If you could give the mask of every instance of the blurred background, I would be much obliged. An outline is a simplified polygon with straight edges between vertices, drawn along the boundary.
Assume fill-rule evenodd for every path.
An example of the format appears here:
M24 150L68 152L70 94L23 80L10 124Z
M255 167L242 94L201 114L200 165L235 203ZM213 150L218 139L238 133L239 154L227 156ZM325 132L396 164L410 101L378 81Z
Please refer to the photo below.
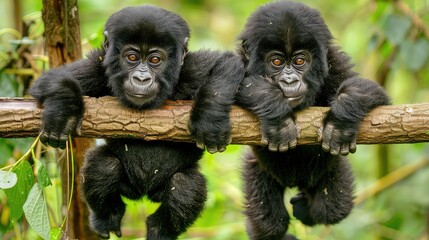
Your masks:
M337 41L344 51L351 55L356 71L366 78L372 79L384 86L395 104L429 102L429 0L398 0L394 1L356 0L341 1L337 0L303 1L320 11ZM376 145L359 145L357 152L349 157L356 176L356 190L357 204L352 214L338 225L306 227L293 217L289 231L302 239L429 239L429 170L428 165L429 147L427 143L414 144ZM236 37L242 29L249 14L266 1L260 0L237 1L219 0L160 0L156 1L114 0L78 0L83 53L99 46L103 39L102 32L103 26L109 15L128 5L153 4L171 10L181 15L191 27L190 51L204 48L236 50ZM41 14L42 0L1 0L0 5L0 97L23 97L28 87L48 66L43 34L44 30ZM241 155L248 149L244 146L232 145L224 153L206 154L201 161L201 168L208 180L209 195L203 215L180 239L247 239L242 211ZM145 199L141 201L127 201L127 210L122 224L124 239L136 239L145 236L145 218L158 207ZM61 222L61 209L58 202L61 195L60 176L57 165L58 154L47 151L41 158L53 183L47 195L51 226L58 226ZM24 219L10 225L10 210L4 190L0 190L0 239L37 239L38 235L30 228ZM14 163L27 150L34 139L0 139L0 168ZM286 203L295 194L293 190L285 194ZM21 45L27 45L24 52Z

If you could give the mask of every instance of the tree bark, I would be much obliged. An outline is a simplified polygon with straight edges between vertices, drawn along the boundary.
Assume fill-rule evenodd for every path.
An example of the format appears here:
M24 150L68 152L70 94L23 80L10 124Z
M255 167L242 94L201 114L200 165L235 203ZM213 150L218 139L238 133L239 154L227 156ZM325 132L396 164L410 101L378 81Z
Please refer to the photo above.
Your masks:
M82 54L81 50L79 18L77 0L58 0L54 1L50 0L43 0L42 18L45 26L46 48L49 60L50 67L54 68L81 58Z
M187 142L192 142L187 132L187 125L192 107L192 101L167 101L165 105L159 109L142 111L129 109L121 106L114 97L90 98L86 97L84 101L86 107L81 129L81 137L100 138L139 138L147 140L161 140ZM429 142L429 102L421 104L410 104L379 107L368 114L361 124L357 140L358 144L386 144ZM39 133L40 121L42 109L38 108L34 99L0 98L0 137L24 137L35 136ZM232 128L232 144L259 145L261 138L259 121L253 114L235 105L230 113ZM296 124L302 128L298 144L319 144L317 131L322 125L324 116L329 109L325 107L311 107L297 113Z
M77 0L43 0L43 5L42 16L45 26L46 48L49 60L50 69L67 63L72 62L82 57L79 18ZM79 170L84 158L84 152L96 142L92 139L87 139L82 138L73 140L75 163L75 172L73 197L71 210L67 213L68 219L68 224L65 233L67 239L79 239L83 240L92 239L98 239L97 235L89 229L88 218L88 210L81 199L79 175ZM71 178L71 173L67 171L67 168L63 166L61 174L63 193L63 205L66 206L69 199L67 193L68 189L67 180Z

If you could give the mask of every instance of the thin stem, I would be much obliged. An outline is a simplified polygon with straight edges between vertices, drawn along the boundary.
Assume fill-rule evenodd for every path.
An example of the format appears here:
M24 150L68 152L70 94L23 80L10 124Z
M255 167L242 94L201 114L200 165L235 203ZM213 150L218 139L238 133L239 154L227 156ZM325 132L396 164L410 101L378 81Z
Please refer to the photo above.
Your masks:
M2 168L0 168L0 170L4 170L9 169L10 172L14 167L15 167L21 163L22 161L27 160L28 160L29 157L34 154L34 150L33 150L39 141L41 134L39 134L30 147L24 155L18 160L15 163L11 165L6 166Z

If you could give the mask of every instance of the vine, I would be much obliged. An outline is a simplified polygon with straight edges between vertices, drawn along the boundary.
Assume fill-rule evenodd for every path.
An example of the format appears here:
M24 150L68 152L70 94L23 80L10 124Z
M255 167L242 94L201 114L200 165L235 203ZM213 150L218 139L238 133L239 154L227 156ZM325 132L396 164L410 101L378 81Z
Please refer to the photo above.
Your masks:
M43 163L38 158L35 153L35 149L40 142L40 134L21 158L14 163L0 169L0 189L3 189L8 200L10 211L9 226L19 231L16 224L24 215L31 228L44 239L56 240L60 239L64 231L65 224L68 218L68 214L63 219L60 227L51 227L47 204L45 189L53 184ZM67 161L71 163L71 178L74 179L74 158L71 137L69 136L66 151ZM70 191L67 208L67 212L70 211L74 187L74 181L71 181Z

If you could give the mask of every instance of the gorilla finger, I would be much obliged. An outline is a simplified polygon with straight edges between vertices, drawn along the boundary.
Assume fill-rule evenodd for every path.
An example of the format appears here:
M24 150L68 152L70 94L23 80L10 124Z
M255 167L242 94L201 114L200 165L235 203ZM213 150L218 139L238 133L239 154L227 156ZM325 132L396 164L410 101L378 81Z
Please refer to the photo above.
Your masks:
M268 148L270 151L277 152L278 150L278 145L273 143L269 143Z
M49 139L49 133L48 133L44 131L43 131L40 137L40 141L44 144L48 143Z
M330 144L329 146L328 142L324 141L322 143L322 148L325 152L329 152L330 150Z
M81 136L82 132L81 133L82 127L82 119L80 119L77 123L75 131L78 136Z
M63 149L67 148L66 147L66 143L68 142L59 141L58 144L58 148Z
M52 146L50 147L58 148L59 144L59 139L56 135L50 134L49 138L48 145Z
M277 149L281 152L286 152L289 148L288 144L284 143L283 143L279 145L279 149Z
M68 135L65 134L61 134L59 140L58 139L59 145L57 146L61 149L65 149L66 148L66 144L68 139Z
M294 149L297 145L297 139L295 139L289 142L289 147L290 149Z
M354 138L352 142L350 144L350 153L355 153L357 149L356 138Z
M78 120L77 122L77 117L73 116L71 117L67 120L67 121L66 125L64 129L65 133L68 134L76 129L76 127Z
M204 150L205 148L205 144L201 141L197 141L196 144L196 146L200 149Z
M218 147L218 152L224 152L226 150L226 146L220 146L222 147Z
M263 146L269 145L268 144L268 139L264 136L262 136L261 143Z
M344 143L342 144L341 145L340 154L344 156L348 155L350 151L349 149L349 145L348 143Z
M333 136L334 127L333 124L328 123L328 125L327 123L323 129L322 137L323 141L330 142Z
M116 229L118 230L115 230L115 235L119 238L121 238L122 234L121 230L120 229Z
M109 239L110 237L110 235L108 231L107 233L105 232L103 233L98 233L99 237L102 239Z
M232 136L229 136L229 139L227 145L231 144L232 142Z
M332 146L331 144L331 149L328 151L332 154L330 155L338 156L340 153L340 147L338 146Z
M330 146L330 152L331 154L336 156L340 154L340 152L341 146L339 142L335 141L335 137L334 140L331 141Z
M331 146L330 153L331 155L338 156L339 154L339 148L332 148Z
M212 154L216 153L218 151L217 148L218 147L207 147L207 151Z

